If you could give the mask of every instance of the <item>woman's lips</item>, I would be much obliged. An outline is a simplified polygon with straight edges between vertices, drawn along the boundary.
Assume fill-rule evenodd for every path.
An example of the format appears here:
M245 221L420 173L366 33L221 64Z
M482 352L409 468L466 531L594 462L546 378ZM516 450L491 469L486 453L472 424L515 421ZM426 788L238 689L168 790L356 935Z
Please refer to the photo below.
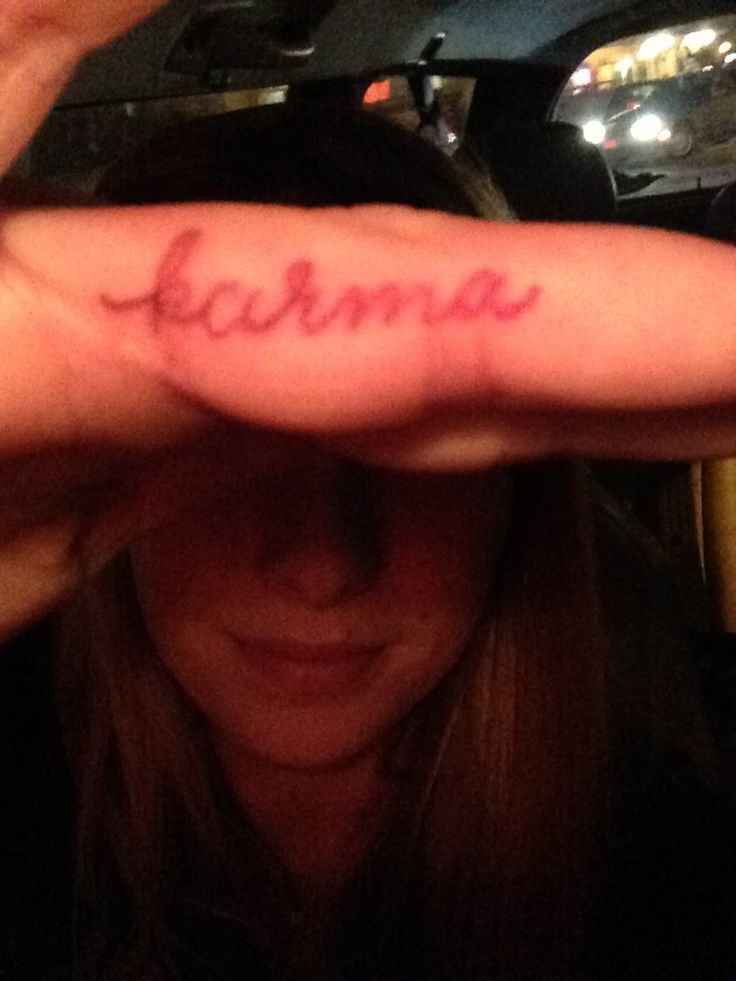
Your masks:
M287 641L269 641L247 639L238 641L239 649L264 678L283 691L296 695L326 696L348 693L360 683L387 645L315 644Z

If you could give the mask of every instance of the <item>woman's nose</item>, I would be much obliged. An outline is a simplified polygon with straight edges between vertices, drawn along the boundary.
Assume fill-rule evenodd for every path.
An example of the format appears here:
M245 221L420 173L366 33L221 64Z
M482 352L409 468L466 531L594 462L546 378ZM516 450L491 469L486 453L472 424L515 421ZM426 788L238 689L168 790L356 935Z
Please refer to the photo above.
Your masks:
M365 481L354 464L337 460L333 465L306 473L302 472L282 484L274 499L272 516L262 555L262 572L269 586L283 596L315 608L329 608L353 598L369 588L378 574L380 546L374 502L370 500Z

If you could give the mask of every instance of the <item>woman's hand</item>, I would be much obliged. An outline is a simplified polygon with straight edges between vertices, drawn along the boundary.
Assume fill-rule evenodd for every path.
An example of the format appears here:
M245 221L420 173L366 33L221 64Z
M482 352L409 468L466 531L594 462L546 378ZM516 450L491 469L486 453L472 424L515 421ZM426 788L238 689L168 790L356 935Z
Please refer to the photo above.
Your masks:
M73 38L81 50L89 50L124 32L165 4L165 0L76 0L3 0L2 17L8 31L47 31Z
M190 492L188 458L206 451L213 428L236 424L253 444L253 467L265 465L257 443L259 427L299 434L371 461L399 467L469 469L552 454L685 459L736 451L736 298L732 285L736 254L731 248L684 236L622 228L496 224L387 207L311 210L235 205L188 205L11 214L3 219L0 264L0 456L3 472L0 496L0 631L8 632L60 600L89 572Z
M89 51L125 31L163 5L166 0L2 0L0 7L0 170L0 177L30 139L66 83L80 59Z

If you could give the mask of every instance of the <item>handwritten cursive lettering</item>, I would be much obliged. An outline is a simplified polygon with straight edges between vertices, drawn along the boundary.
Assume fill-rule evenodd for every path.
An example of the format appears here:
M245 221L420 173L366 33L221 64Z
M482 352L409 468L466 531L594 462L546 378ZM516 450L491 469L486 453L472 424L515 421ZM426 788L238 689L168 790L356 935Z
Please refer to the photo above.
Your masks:
M290 323L303 335L314 336L334 328L356 331L373 322L389 328L409 314L426 326L492 320L502 322L514 320L535 306L541 295L541 286L532 285L516 296L510 295L507 275L486 267L475 269L444 297L434 282L403 283L391 279L374 285L349 284L333 292L320 283L319 269L311 259L296 259L285 268L280 286L270 292L235 279L224 279L204 288L199 297L192 281L191 264L205 237L201 230L192 228L179 233L165 252L157 268L152 289L126 300L105 294L99 298L106 310L120 313L141 311L156 334L170 327L198 329L213 340L235 334L260 335Z

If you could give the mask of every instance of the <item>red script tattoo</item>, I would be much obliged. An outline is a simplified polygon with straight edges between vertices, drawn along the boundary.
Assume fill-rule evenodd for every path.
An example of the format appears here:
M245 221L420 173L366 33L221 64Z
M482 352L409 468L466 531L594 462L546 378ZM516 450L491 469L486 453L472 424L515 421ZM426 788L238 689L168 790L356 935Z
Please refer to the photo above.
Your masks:
M281 286L270 293L234 279L220 280L196 297L190 271L193 256L202 244L204 233L198 229L187 229L175 238L159 263L151 291L128 299L117 299L104 294L99 298L107 310L117 312L141 311L145 314L152 330L158 332L170 327L196 327L213 339L235 334L259 335L291 322L304 335L317 335L331 328L354 331L371 322L389 326L410 311L427 327L450 323L464 323L486 319L504 322L514 320L537 304L542 288L535 284L517 297L508 296L507 275L482 266L468 274L444 300L434 283L427 282L405 283L389 280L373 285L349 284L332 294L320 285L318 267L309 259L296 259L285 268Z

